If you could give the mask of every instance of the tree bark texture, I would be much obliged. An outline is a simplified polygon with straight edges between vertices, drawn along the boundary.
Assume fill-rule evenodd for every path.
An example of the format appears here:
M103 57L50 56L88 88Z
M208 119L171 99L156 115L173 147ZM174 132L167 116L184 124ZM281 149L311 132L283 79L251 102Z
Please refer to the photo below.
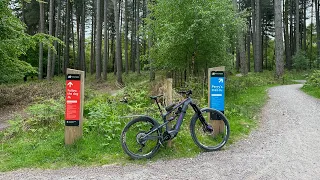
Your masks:
M281 0L274 0L275 19L275 50L276 68L276 77L279 78L283 76L284 72L283 51L283 44L282 17L282 11L281 13L282 7L281 9L282 5Z
M115 21L116 33L116 56L117 72L116 71L117 78L117 82L121 85L123 84L122 79L122 68L121 51L121 37L119 23L119 19L120 15L119 10L120 1L118 0L113 0L114 4Z
M69 45L70 39L69 41L70 35L70 2L71 1L67 0L66 5L66 22L65 39L65 45L64 60L64 64L63 73L66 74L66 69L68 68L69 64L69 59L70 43Z
M299 10L299 0L295 0L295 12L296 28L295 32L296 40L296 53L299 52L300 48L300 25Z
M255 53L254 57L255 61L254 68L255 66L255 72L262 72L262 42L261 25L261 6L260 4L261 0L256 0L256 4L255 9L256 13L255 18L256 16L255 22L256 20L256 27L255 32L256 30L255 43Z
M54 0L50 0L49 11L49 35L53 36L53 26L54 10ZM47 68L47 80L51 80L52 74L51 72L52 68L51 70L52 62L52 52L51 47L48 47L48 51Z
M61 16L61 0L57 0L58 7L57 8L56 14L57 18L56 19L55 36L57 38L59 38L60 32L60 28L61 24L60 20ZM55 76L54 75L55 69L56 57L56 53L53 53L52 63L51 68L51 77ZM60 56L60 54L58 50L58 42L56 41L54 41L54 47L57 51L57 55Z
M288 19L289 3L289 0L285 0L284 11L284 33L285 45L286 61L286 67L290 70L292 66L291 49L289 35L289 26L288 28L289 24Z
M100 80L101 78L101 52L102 36L101 13L101 0L96 0L96 53L95 51L96 59L96 80Z
M43 44L44 43L40 42L39 47L39 64L38 75L38 79L43 79ZM40 33L44 33L44 2L39 2L40 8L40 23L39 28L40 26L39 31Z
M124 53L125 59L125 71L128 75L129 71L128 52L128 42L129 44L128 39L128 22L129 18L128 15L129 17L128 8L128 0L125 0L125 25L124 23L125 33L124 37L125 39L125 45L124 43L125 47L124 46L125 50L125 55Z
M104 50L103 67L102 79L105 80L107 79L107 71L108 55L109 57L108 51L109 39L107 35L108 35L108 0L104 0Z
M140 44L139 40L140 42L139 31L139 24L140 20L139 13L140 5L140 1L138 0L136 0L136 19L135 17L136 23L136 53L137 69L137 73L140 74Z

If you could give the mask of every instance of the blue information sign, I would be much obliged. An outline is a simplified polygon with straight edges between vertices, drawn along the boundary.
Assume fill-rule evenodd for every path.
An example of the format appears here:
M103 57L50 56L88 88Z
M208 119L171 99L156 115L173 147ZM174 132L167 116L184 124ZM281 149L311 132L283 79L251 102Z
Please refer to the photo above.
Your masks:
M210 93L210 108L213 108L218 110L222 112L224 112L225 106L225 82L224 71L212 71L210 77L210 89L209 87Z

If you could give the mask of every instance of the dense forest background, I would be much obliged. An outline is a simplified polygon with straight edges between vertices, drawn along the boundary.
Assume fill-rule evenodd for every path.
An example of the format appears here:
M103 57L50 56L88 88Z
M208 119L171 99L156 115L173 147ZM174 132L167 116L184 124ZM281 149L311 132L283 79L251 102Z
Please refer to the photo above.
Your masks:
M168 76L179 77L186 80L190 76L207 74L207 68L224 65L229 70L240 71L244 76L249 72L261 72L265 70L275 71L275 78L282 78L285 69L307 70L320 67L320 29L319 14L320 0L186 0L182 1L162 0L46 0L42 1L32 0L0 0L0 83L7 83L19 81L35 76L41 79L51 80L53 77L65 74L67 68L79 69L95 75L97 81L103 81L107 79L107 74L113 71L119 85L124 84L122 77L132 73L139 74L143 71L150 71L150 80L155 79L155 71L164 70Z

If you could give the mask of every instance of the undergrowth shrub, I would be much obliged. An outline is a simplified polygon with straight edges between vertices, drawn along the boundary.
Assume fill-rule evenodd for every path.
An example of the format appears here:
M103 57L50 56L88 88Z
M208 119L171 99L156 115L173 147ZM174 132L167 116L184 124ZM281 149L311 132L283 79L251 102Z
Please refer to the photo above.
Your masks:
M264 86L269 85L277 83L276 82L273 77L272 72L266 72L262 74L254 73L250 73L246 76L238 77L235 76L226 80L226 96L238 96L241 92L246 90L251 87L258 86Z
M320 70L315 70L307 79L307 81L304 86L305 87L316 87L320 88Z
M17 134L21 132L43 133L45 133L50 130L54 130L59 127L63 127L64 111L64 102L62 98L58 100L51 99L43 101L40 103L34 104L27 108L25 111L26 114L23 116L19 115L15 116L13 120L9 120L10 127L5 130L4 134L5 138L10 138Z
M310 61L307 56L305 52L300 50L300 51L297 52L293 57L293 67L297 70L305 70L309 68L309 63Z
M63 96L65 92L64 88L64 84L62 82L54 81L42 81L40 82L28 82L23 84L15 85L14 84L10 85L1 85L0 88L0 107L8 105L24 105L44 99L52 98L54 99L58 99Z
M65 99L61 98L58 100L50 99L33 105L31 106L27 109L27 114L28 112L29 116L25 123L28 128L32 131L40 130L41 128L46 127L54 128L62 124L62 120L64 119L64 108L65 108L64 104L64 100Z
M106 138L107 144L111 141L119 137L122 129L126 123L134 117L129 115L145 114L146 109L150 106L150 102L146 88L139 88L139 89L130 87L132 88L125 88L124 92L119 94L116 96L111 96L107 94L99 95L88 101L85 105L84 109L84 113L86 120L84 123L84 132L87 133L94 131ZM127 99L127 103L121 102L124 98Z

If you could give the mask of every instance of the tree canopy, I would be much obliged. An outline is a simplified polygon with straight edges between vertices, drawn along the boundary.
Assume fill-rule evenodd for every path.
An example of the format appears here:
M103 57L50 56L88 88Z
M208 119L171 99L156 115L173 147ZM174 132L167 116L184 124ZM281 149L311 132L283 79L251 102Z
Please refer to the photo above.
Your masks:
M0 83L6 82L19 79L22 79L24 75L28 73L32 73L36 72L34 68L29 64L23 61L19 60L19 57L23 54L25 54L28 49L34 45L34 43L29 35L25 33L25 27L19 19L13 15L11 10L8 7L8 0L2 1L0 3L0 37Z
M188 68L193 62L195 67L202 67L218 65L230 65L232 57L226 51L231 48L230 46L230 40L233 36L234 30L237 23L234 17L234 11L232 5L229 0L197 0L199 1L190 0L178 1L167 0L157 1L151 8L151 12L149 17L149 21L152 31L155 35L155 42L151 55L156 61L157 66L159 67L172 69L172 67L179 68Z

